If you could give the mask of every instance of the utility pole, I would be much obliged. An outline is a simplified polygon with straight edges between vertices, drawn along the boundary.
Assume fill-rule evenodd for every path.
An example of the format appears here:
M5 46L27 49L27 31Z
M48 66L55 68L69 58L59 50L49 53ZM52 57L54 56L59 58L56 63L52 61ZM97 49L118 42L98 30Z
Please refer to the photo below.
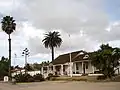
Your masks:
M26 71L27 61L27 57L28 57L30 53L28 49L26 48L25 48L22 53L22 56L25 56L25 75L26 73L27 69Z

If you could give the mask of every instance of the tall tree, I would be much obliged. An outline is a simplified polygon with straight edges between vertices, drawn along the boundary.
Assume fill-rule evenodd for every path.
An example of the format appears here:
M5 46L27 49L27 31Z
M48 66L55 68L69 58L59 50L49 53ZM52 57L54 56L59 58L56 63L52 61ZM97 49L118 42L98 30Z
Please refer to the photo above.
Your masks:
M59 32L54 32L56 31L52 32L47 32L49 33L45 34L45 37L42 41L45 46L45 48L50 48L52 52L52 62L54 59L54 47L60 47L61 43L62 43L62 39L60 38L61 34L60 36Z
M16 24L14 19L12 19L14 18L10 16L7 16L3 17L1 24L2 22L2 29L7 35L8 33L9 39L8 38L9 43L9 77L11 77L11 37L10 36L12 32L16 29Z
M107 43L106 45L104 44L100 46L100 49L92 54L91 59L93 61L91 61L94 66L102 72L100 73L103 73L106 78L110 78L114 75L115 71L115 67L116 69L119 65L120 53L120 49L118 48L114 48L110 47Z

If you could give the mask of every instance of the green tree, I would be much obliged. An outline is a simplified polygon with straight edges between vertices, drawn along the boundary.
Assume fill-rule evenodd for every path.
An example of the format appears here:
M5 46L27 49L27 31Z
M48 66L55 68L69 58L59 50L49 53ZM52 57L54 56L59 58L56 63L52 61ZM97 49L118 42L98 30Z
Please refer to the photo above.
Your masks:
M52 62L54 59L54 47L60 47L61 43L62 43L62 39L60 38L61 34L60 36L59 32L57 32L53 31L55 32L50 32L46 34L45 33L45 37L42 41L45 47L46 48L50 48L52 52Z
M91 57L91 61L94 66L102 72L100 73L103 73L106 78L110 78L114 75L115 71L115 67L116 69L119 65L120 53L120 49L118 48L113 48L107 44L106 45L104 44L102 45L101 45L99 50L93 53Z
M18 65L17 65L13 68L17 69L21 69L22 68Z
M35 63L32 65L35 71L36 70L40 70L42 66L47 66L51 63L48 61L44 61L42 62L39 64L40 63Z
M37 63L34 63L33 66L34 70L40 70L40 69L42 65Z
M7 58L3 57L2 57L0 61L0 78L3 78L4 76L8 76L9 64L9 60Z
M14 18L10 16L7 16L3 17L3 18L1 22L2 24L2 29L7 35L8 33L9 39L8 38L9 43L9 77L11 77L11 40L10 36L12 32L16 29L16 24L14 19L12 19Z
M33 71L33 68L29 65L31 64L27 64L24 68L28 71Z

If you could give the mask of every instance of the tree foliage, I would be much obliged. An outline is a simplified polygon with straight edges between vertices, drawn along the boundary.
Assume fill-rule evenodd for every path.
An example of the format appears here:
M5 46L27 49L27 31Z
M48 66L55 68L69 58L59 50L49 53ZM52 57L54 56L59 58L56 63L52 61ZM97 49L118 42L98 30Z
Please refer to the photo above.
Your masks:
M91 60L93 61L91 61L94 66L101 71L101 74L102 72L107 79L109 77L110 78L114 75L115 71L115 67L116 69L119 65L120 53L120 49L118 48L113 48L108 44L104 45L106 44L103 44L101 45L99 50L94 52L91 57Z
M40 70L42 66L47 66L51 63L48 61L44 61L40 63L35 63L32 65L34 70Z
M1 24L2 22L2 30L5 32L10 35L15 29L16 28L16 24L14 19L12 19L14 18L10 16L7 16L3 17Z
M0 78L4 78L2 77L8 75L9 65L9 60L7 58L3 57L2 57L0 61Z
M46 48L48 48L52 49L52 47L60 47L61 43L62 43L62 39L60 38L61 34L60 36L59 32L57 32L53 31L55 32L50 32L46 34L45 33L45 37L42 41L44 44Z
M33 71L32 65L31 67L30 64L28 64L23 68L26 68L27 71Z

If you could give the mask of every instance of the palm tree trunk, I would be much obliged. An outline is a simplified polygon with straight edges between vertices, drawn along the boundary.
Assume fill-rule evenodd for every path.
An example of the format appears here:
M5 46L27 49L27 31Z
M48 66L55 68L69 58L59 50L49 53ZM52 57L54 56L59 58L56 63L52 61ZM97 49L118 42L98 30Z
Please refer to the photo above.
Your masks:
M54 47L52 45L52 50L51 48L52 54L52 62L54 59Z
M11 82L11 42L10 33L9 35L9 40L8 38L9 44L9 79Z

